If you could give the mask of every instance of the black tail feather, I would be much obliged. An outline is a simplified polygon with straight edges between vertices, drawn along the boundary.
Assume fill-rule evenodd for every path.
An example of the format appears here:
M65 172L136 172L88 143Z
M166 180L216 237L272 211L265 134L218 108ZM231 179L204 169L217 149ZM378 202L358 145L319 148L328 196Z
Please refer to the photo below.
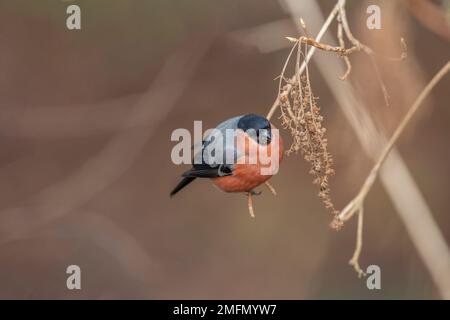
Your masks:
M177 193L182 189L189 184L194 180L197 178L193 177L184 177L179 183L172 191L170 194L170 197L174 196Z

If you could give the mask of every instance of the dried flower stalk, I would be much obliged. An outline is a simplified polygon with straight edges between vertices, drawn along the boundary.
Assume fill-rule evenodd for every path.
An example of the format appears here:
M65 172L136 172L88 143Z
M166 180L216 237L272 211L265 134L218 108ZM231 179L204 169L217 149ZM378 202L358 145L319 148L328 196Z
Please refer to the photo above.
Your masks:
M281 111L280 119L283 127L289 131L292 137L292 141L291 145L287 151L287 155L300 152L305 160L311 165L309 173L313 176L313 183L319 187L319 191L318 196L323 202L326 208L330 210L335 217L339 213L335 208L330 196L330 190L329 181L330 177L334 175L333 163L333 159L328 150L328 141L325 135L327 130L323 125L323 117L320 112L320 108L317 103L317 98L313 94L309 77L309 73L307 70L306 75L299 76L299 80L292 84L292 88L288 94L281 97L280 111Z

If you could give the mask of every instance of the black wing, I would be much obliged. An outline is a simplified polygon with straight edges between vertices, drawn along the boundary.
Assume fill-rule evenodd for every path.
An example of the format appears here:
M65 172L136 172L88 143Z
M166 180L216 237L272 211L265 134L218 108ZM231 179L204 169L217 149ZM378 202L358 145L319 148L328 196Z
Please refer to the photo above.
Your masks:
M215 166L211 166L207 164L195 164L191 169L187 171L182 174L183 177L200 178L212 178L231 175L233 170L232 165L223 165L225 164Z
M182 174L183 178L179 183L172 191L170 194L171 197L177 193L197 178L212 178L231 175L233 169L231 166L223 165L213 167L206 164L195 164L191 169L187 171Z

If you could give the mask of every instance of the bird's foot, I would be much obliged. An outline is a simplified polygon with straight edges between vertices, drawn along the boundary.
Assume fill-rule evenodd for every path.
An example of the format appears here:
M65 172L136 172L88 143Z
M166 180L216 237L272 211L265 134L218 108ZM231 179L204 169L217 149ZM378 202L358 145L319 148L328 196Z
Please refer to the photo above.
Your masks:
M253 196L258 196L262 194L262 191L257 191L251 190L249 193Z

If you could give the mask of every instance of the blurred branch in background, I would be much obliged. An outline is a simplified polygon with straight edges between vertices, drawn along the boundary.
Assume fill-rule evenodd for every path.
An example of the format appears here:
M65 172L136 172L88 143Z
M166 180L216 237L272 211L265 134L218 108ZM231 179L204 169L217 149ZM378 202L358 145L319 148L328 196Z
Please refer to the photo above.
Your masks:
M50 222L67 214L76 208L84 204L119 178L133 163L155 131L158 124L168 116L170 112L176 105L188 85L197 67L208 50L214 38L211 34L209 38L205 37L190 40L187 46L182 48L169 56L147 91L141 96L120 127L120 131L110 140L104 148L82 165L79 169L64 180L44 189L33 197L29 207L12 208L0 211L0 243L19 239L35 229L44 226ZM137 123L146 123L141 127L132 127Z
M283 37L279 35L291 34L295 29L290 18L270 22L253 28L238 30L230 33L229 37L241 45L252 46L256 47L261 53L268 53L285 48L289 45Z
M434 4L428 0L404 0L405 5L419 22L428 29L432 32L442 37L448 41L450 41L450 16L449 12L445 12L444 2L442 5L443 11L439 6Z
M65 223L59 228L47 230L44 234L53 237L64 238L87 239L114 258L116 262L124 270L124 274L128 275L137 282L142 292L149 298L153 298L149 293L151 288L163 281L164 277L162 266L158 263L158 259L150 255L146 249L128 232L108 218L95 212L80 212L76 219L70 219L69 223ZM149 277L149 273L153 276Z
M381 181L394 205L422 259L429 271L435 284L443 298L450 298L450 253L444 238L439 229L427 204L407 167L395 148L389 155L380 174ZM383 147L387 142L385 135L379 132L369 114L365 111L364 104L359 101L350 83L339 80L338 76L345 72L339 62L324 55L316 56L317 66L357 136L367 154L376 162ZM300 3L294 0L283 0L290 11L295 23L302 17L308 17L307 24L312 26L313 31L329 24L329 18L325 22L318 4L313 0L307 0ZM327 43L336 42L330 37L324 37ZM361 242L358 241L357 251L361 249ZM335 15L336 6L330 16ZM341 0L337 4L346 2Z
M129 121L124 124L123 119L127 117L130 107L134 105L139 101L141 94L131 94L117 98L88 104L50 107L46 106L18 107L2 106L2 116L0 119L0 132L2 136L20 138L47 139L64 139L76 137L87 137L96 134L103 134L114 133L125 128L133 128L134 126L145 125L147 119L137 119L133 122Z

